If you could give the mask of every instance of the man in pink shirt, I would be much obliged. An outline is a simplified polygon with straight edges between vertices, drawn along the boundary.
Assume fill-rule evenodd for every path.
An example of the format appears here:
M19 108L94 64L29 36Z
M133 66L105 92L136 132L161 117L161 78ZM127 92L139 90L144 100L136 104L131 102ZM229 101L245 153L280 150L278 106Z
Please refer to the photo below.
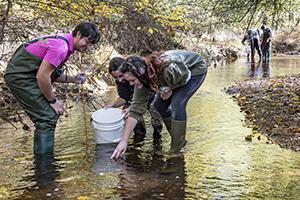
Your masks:
M57 121L60 115L63 115L65 109L63 103L57 99L52 86L52 82L85 83L85 78L80 74L73 76L68 76L63 74L62 65L69 59L70 55L77 51L84 52L93 44L99 41L100 37L100 33L95 24L89 22L85 22L76 26L72 33L52 36L45 36L20 45L12 57L7 66L4 77L7 84L11 91L21 104L27 114L34 123L35 127L34 144L34 154L39 154L52 153L54 145L54 134Z

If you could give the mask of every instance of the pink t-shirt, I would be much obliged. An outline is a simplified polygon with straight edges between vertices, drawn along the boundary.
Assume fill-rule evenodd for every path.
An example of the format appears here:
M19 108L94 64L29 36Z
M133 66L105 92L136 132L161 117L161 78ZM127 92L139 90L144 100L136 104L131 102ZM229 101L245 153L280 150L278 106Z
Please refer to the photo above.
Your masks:
M32 44L29 44L26 48L27 51L32 54L38 57L39 58L46 60L48 62L56 68L62 63L68 60L70 56L74 51L74 42L72 34L66 34L62 35L59 35L67 39L68 43L67 44L65 40L58 38L48 38L44 40L39 41Z

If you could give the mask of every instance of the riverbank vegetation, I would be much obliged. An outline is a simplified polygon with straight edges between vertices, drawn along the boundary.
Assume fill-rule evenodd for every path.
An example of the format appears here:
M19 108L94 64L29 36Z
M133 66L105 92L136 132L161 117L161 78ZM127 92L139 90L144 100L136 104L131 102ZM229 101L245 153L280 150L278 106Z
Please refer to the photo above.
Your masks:
M242 56L243 48L240 42L247 28L260 28L262 23L268 24L274 32L272 52L280 54L299 54L300 50L300 25L300 6L299 1L287 0L264 0L260 1L238 0L221 1L217 0L134 0L106 0L102 1L86 0L77 1L65 0L40 0L36 1L6 0L0 3L0 90L1 94L0 101L2 120L11 122L20 121L21 112L17 113L20 109L6 87L3 78L3 72L8 61L14 50L21 43L45 34L69 32L75 25L82 21L93 21L100 29L102 36L100 44L92 51L86 54L74 56L67 64L77 71L86 68L89 74L89 86L96 86L99 79L111 82L107 74L107 63L110 57L117 53L122 55L135 54L140 54L146 50L189 49L201 53L212 67L217 67L225 62L232 62ZM253 104L250 97L252 92L259 93L265 88L265 94L254 97L265 99L264 95L275 94L281 91L282 98L267 98L271 105L281 105L285 95L289 95L274 87L269 87L272 82L264 82L261 87L256 81L251 80L239 85L239 89L233 89L240 92L239 97L246 98L243 103L239 102L243 110L248 110L246 105L249 99L249 105ZM265 130L262 125L257 124L257 130L264 132L268 135L272 135L275 129ZM286 129L278 123L276 129L283 129L292 134L297 127ZM259 116L268 119L273 119L279 113L271 113L265 116ZM247 90L247 86L252 88L252 84L257 85L257 90ZM292 78L297 82L288 81L292 84L298 84L299 76ZM285 86L288 78L279 78ZM76 94L77 86L69 92ZM280 136L280 130L275 133ZM253 123L261 121L256 119ZM296 89L293 93L298 94ZM280 118L285 119L286 115ZM250 112L255 113L255 109Z

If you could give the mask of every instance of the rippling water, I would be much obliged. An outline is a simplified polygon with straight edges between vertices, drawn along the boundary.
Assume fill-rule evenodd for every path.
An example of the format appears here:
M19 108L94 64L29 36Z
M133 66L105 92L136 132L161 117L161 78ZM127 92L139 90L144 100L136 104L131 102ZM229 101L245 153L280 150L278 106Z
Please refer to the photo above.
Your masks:
M85 131L82 110L78 108L73 110L67 118L63 118L57 128L55 153L53 157L34 159L32 153L33 132L25 132L20 129L16 130L8 124L2 124L0 132L0 199L167 199L269 199L300 199L300 153L282 149L273 144L267 144L264 137L248 142L243 138L253 131L244 125L244 117L239 108L230 96L225 94L222 89L232 84L236 81L248 78L263 77L300 73L300 59L296 57L273 58L270 66L262 65L251 66L243 60L227 66L210 69L205 83L188 104L188 129L187 138L188 142L185 152L181 157L171 158L167 156L170 138L164 130L163 139L160 144L152 144L151 129L148 121L149 135L144 144L135 144L131 141L124 159L116 162L109 159L115 147L115 144L101 145L95 145L93 133L88 123L88 130ZM110 100L114 98L114 89L106 93ZM86 132L89 138L86 141Z

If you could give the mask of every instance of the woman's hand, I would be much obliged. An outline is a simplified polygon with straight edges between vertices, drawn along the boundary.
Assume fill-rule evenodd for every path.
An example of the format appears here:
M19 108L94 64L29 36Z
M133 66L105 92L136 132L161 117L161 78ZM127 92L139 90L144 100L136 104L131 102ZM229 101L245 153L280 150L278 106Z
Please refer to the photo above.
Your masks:
M126 119L128 117L129 109L130 108L126 108L122 110L123 115L124 113L124 118Z
M120 142L114 151L111 157L111 159L117 159L121 156L123 156L126 151L127 147L127 141L125 140L121 140Z
M111 159L117 159L124 154L127 148L128 139L131 133L135 127L137 123L137 121L136 119L132 117L128 117L126 121L123 135L121 140L119 144L118 144L111 157Z
M164 100L165 100L169 99L172 95L172 90L167 90L169 91L161 92L160 93L160 97Z

